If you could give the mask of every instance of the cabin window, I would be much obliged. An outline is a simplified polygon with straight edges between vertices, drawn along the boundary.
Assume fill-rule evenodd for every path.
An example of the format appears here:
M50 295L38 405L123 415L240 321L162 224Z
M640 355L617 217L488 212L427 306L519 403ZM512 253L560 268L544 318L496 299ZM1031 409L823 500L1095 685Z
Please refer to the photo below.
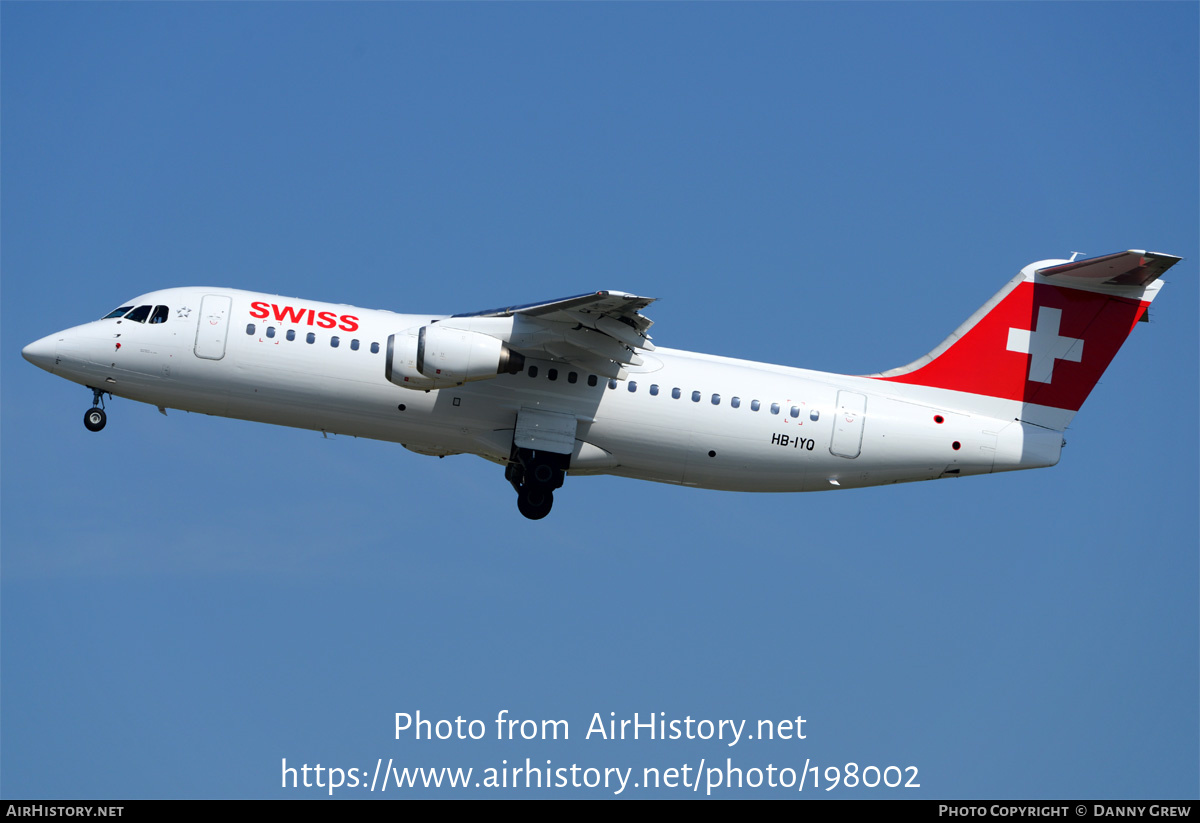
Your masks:
M598 382L597 376L589 373L587 383L589 387L595 387Z
M699 402L701 398L701 391L693 391L691 396L692 402Z
M294 341L295 339L296 333L294 329L288 329L285 336L288 341Z
M636 381L630 381L628 384L628 392L632 393L636 392L637 386Z
M168 307L159 305L155 307L149 321L150 324L159 324L164 323L168 320L169 311Z
M558 371L554 368L550 368L548 371L547 376L550 381L557 381Z
M538 368L535 364L528 367L528 373L531 378L536 378L538 373Z
M751 409L756 412L760 410L760 402L756 399L751 401Z
M772 403L770 409L771 407L771 413L775 415L779 414L780 408L779 403Z
M610 379L608 383L608 388L611 390L616 389L617 385L617 379Z
M255 334L255 328L256 328L254 323L248 323L246 329L246 333L251 336Z
M819 410L814 409L810 411L809 417L810 415L810 420L816 422L819 418Z
M379 353L380 347L378 342L372 342L370 349L371 353L375 354Z
M800 409L796 406L792 406L790 410L790 416L793 418L799 418Z
M309 332L306 336L306 342L310 344L315 343L316 336L314 332Z
M651 396L657 396L659 393L659 386L656 384L652 384L650 387L649 392Z
M735 396L731 398L730 404L732 408L739 408L741 402L739 397Z
M351 350L355 351L359 350L360 345L360 341L356 338L351 340L350 346Z
M340 338L337 336L332 336L330 341L331 347L335 348L339 347L340 342Z
M672 399L681 399L681 389L677 387L672 389Z
M276 331L274 327L268 327L266 330L266 338L275 338L275 331Z
M716 406L720 404L720 395L715 393L714 392L711 399L712 405Z
M570 371L567 376L567 380L569 384L575 384L578 378L578 374L574 371Z

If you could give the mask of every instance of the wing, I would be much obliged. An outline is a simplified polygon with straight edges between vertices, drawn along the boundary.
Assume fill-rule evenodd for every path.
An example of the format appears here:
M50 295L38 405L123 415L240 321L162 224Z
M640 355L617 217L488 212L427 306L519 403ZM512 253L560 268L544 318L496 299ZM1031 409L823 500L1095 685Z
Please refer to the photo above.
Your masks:
M512 318L512 330L504 335L510 347L528 356L559 360L607 377L622 379L626 376L623 366L643 364L636 350L652 351L654 346L647 332L653 322L639 312L655 299L614 291L600 291L543 302L517 305L471 313L452 315L451 321L485 320L491 318Z

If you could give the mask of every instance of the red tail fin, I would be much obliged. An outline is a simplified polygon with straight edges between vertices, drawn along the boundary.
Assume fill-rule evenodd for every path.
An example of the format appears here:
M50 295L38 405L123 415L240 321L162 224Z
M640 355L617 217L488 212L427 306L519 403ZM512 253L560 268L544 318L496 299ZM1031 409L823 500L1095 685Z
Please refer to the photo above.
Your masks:
M878 375L877 379L969 393L1074 412L1079 409L1135 325L1142 318L1161 285L1156 279L1181 258L1138 251L1130 251L1082 261L1044 261L1030 265L929 355L905 367Z

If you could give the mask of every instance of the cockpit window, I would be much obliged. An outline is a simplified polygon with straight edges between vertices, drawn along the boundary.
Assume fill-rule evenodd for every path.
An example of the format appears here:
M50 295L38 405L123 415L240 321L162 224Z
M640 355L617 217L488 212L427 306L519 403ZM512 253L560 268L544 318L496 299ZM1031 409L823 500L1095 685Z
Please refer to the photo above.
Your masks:
M151 311L152 306L148 305L138 307L126 315L125 319L142 323L145 323Z
M123 317L133 306L123 306L111 312L103 317L102 319L107 319Z
M165 306L160 305L155 307L149 321L150 324L159 324L164 323L168 320L169 309Z

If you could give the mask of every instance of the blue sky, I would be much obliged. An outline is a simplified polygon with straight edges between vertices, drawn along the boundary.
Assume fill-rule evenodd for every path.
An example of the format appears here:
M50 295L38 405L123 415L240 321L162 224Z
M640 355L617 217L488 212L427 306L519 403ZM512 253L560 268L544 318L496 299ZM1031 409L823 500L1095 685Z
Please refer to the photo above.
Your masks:
M917 766L919 790L843 788L821 797L1195 797L1200 792L1197 519L1198 10L1196 4L3 4L0 8L0 206L2 454L0 513L0 792L6 797L298 797L326 793L280 789L281 765L494 767L507 764L661 769L732 760L735 767ZM410 312L456 313L607 288L649 295L658 344L832 371L867 374L922 356L1029 261L1129 248L1186 257L1072 426L1061 464L1050 470L816 495L734 495L604 478L570 478L545 522L520 519L500 468L472 457L433 459L378 443L171 412L116 399L99 436L80 425L89 394L22 361L20 346L158 287L213 284ZM621 718L806 719L804 741L585 741L593 713ZM570 741L396 741L395 712L431 717L567 719ZM439 790L434 796L513 796L525 790ZM795 794L766 788L716 791L722 798ZM611 789L568 788L535 796L611 796ZM630 795L683 796L681 788Z

